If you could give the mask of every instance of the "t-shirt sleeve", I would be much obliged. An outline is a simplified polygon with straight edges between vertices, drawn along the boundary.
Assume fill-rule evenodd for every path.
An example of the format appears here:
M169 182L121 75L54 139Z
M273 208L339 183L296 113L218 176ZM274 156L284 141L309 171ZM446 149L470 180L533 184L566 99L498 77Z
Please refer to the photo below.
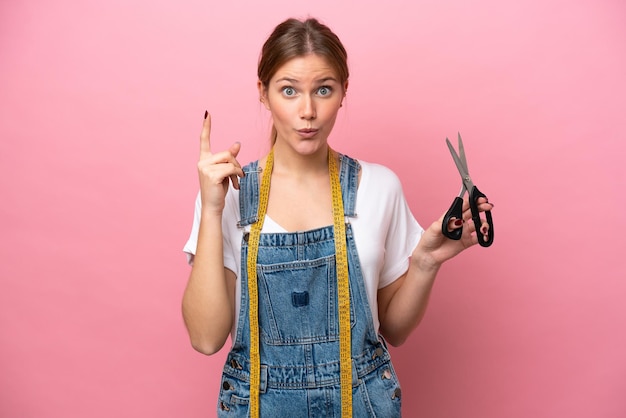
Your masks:
M394 173L389 172L388 179L388 187L389 195L387 196L389 204L388 210L390 215L385 243L385 259L381 272L379 282L379 289L392 283L406 272L409 266L409 259L413 251L417 245L424 231L413 215L404 194L400 180Z
M232 234L237 233L238 211L238 193L231 185L226 197L226 202L222 218L223 244L224 262L224 266L233 272L237 272L237 262L234 251L239 251L231 244ZM196 253L201 215L202 206L200 193L198 193L195 203L193 222L188 240L184 246L182 251L186 254L188 264L193 266L194 257Z
M184 246L183 251L186 255L188 264L192 265L197 246L197 241L199 229L200 220L201 212L201 206L200 193L198 192L195 202L195 206L192 226L188 240Z

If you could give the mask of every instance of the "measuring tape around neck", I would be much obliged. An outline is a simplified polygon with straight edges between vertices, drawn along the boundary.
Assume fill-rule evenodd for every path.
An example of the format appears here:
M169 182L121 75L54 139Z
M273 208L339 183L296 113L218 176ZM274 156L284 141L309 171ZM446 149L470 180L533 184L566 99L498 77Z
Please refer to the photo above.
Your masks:
M340 366L340 377L342 408L342 418L352 418L352 374L351 351L350 303L344 209L339 178L339 172L334 154L329 147L328 152L328 159L333 209L334 241L335 245L338 293ZM260 409L259 395L260 383L260 362L258 320L258 299L257 272L256 268L260 236L268 204L271 177L274 159L274 150L272 149L267 158L261 182L257 222L252 225L248 240L249 245L247 263L249 302L250 348L250 418L258 418Z

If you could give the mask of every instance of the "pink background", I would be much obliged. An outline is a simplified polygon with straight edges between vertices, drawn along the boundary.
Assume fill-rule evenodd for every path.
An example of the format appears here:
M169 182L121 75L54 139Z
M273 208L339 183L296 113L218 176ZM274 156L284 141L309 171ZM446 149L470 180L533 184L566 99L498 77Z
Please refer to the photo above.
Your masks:
M406 344L392 353L403 385L405 416L483 418L570 417L626 417L626 270L622 262L626 245L624 147L626 96L626 7L622 0L462 1L296 1L230 2L117 0L86 2L3 1L0 6L0 409L1 417L213 417L224 351L210 358L192 351L181 320L180 301L189 270L181 250L189 231L197 185L195 167L202 114L206 108L213 114L213 145L221 150L237 139L243 143L241 160L245 163L267 151L268 116L259 104L255 87L256 61L263 40L278 22L289 16L316 15L336 31L349 50L352 75L347 97L331 145L355 157L387 164L400 176L415 216L425 226L447 209L461 184L443 139L462 132L474 181L494 201L495 243L490 249L474 248L447 264L441 271L425 321Z

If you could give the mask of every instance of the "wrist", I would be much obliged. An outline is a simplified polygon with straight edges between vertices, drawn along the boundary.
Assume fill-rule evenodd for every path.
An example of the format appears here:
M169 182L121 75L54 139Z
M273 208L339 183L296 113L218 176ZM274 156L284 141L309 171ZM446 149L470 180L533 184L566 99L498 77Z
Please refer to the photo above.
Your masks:
M201 210L201 219L206 220L218 220L221 222L223 212L223 208L221 209L216 209L208 207L209 206L203 206Z
M411 264L416 268L422 271L429 273L437 273L441 267L443 263L436 259L428 252L422 250L419 245L418 246L413 253L411 259Z

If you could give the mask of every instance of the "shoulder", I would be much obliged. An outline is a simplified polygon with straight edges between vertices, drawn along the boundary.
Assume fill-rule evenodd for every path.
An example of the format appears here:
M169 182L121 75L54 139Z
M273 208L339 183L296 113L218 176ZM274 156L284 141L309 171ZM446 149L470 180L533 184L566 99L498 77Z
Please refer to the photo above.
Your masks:
M361 167L361 181L359 187L364 189L377 188L382 192L397 192L402 190L402 185L400 180L396 173L391 169L384 165L376 163L359 160L357 161Z
M394 171L390 168L384 165L377 163L361 160L356 160L364 171L368 171L378 175L382 175L386 177L397 178L397 176Z

